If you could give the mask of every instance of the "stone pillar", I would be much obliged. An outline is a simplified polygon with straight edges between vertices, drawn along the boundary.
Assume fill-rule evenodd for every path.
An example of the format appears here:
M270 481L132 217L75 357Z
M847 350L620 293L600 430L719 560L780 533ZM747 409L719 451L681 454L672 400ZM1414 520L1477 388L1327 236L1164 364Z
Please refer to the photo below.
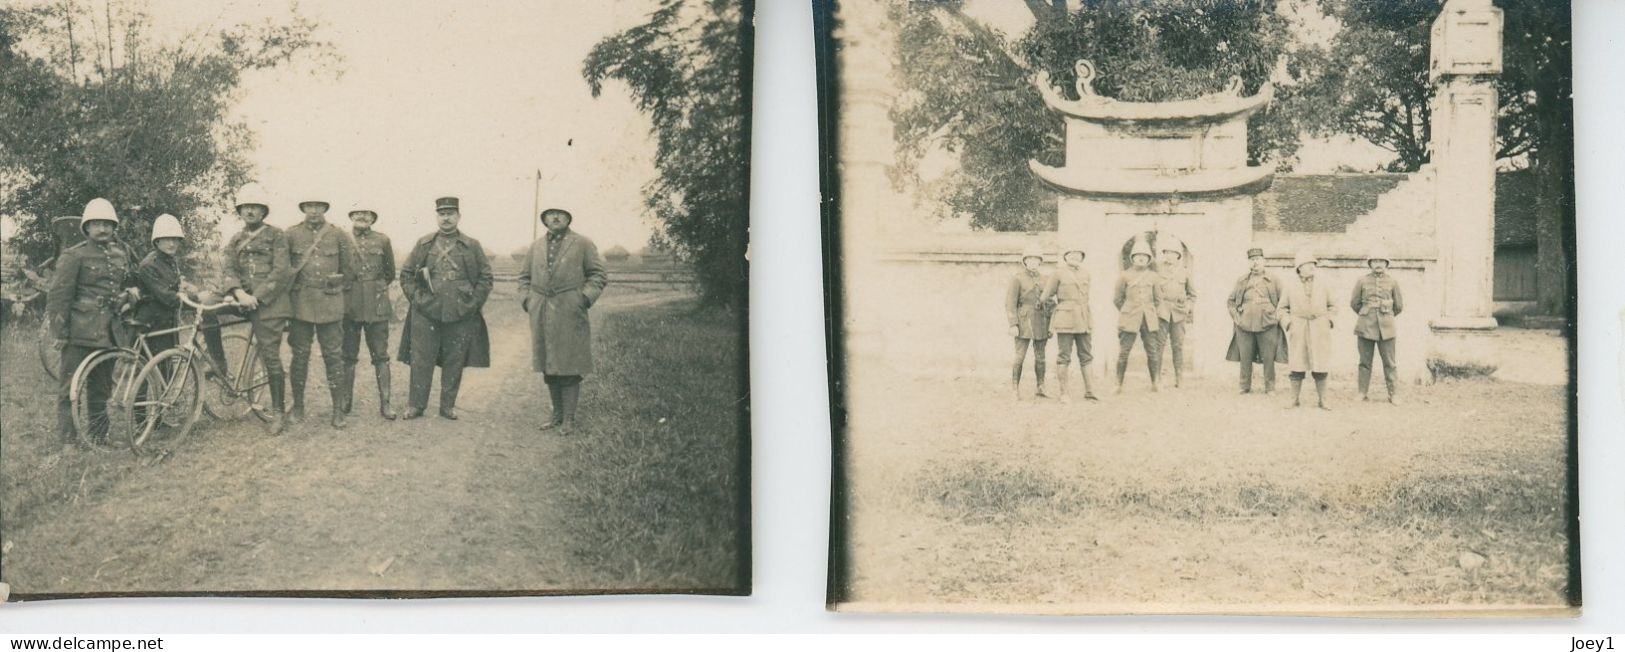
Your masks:
M1497 327L1493 315L1494 204L1497 98L1494 79L1501 71L1501 40L1502 12L1486 0L1448 0L1432 27L1430 73L1436 92L1432 109L1431 163L1436 171L1434 208L1442 290L1440 314L1431 323L1435 336L1431 356L1455 363L1471 362L1493 366L1488 343L1481 337Z

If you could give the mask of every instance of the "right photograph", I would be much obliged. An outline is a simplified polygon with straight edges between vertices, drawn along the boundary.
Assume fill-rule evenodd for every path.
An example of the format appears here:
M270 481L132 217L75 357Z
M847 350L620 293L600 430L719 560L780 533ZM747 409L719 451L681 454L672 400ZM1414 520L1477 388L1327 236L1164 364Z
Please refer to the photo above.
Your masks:
M826 287L835 450L828 604L834 611L1086 614L1174 613L1381 616L1577 616L1581 604L1574 371L1575 249L1571 5L1547 0L942 0L816 0L824 155Z

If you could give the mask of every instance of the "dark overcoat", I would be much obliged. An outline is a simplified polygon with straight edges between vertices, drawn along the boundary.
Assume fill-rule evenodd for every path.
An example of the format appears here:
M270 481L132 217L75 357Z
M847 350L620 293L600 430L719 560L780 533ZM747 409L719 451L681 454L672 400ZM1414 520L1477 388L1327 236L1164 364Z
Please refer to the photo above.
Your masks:
M483 305L491 292L493 281L492 271L482 245L476 240L459 232L443 260L433 254L437 234L432 233L418 241L399 270L399 280L409 305L407 325L418 312L430 319L444 323L465 320L474 321L473 339L469 344L463 366L484 368L490 366L490 344L488 328L483 316ZM403 328L397 357L400 362L411 363L411 327ZM436 366L445 366L449 361L443 358L436 361ZM442 346L442 352L456 349Z
M551 375L585 375L594 372L589 310L607 286L608 278L604 263L593 241L571 230L565 230L557 247L556 259L548 259L548 236L532 242L519 276L519 294L523 308L528 312L532 337L533 371Z

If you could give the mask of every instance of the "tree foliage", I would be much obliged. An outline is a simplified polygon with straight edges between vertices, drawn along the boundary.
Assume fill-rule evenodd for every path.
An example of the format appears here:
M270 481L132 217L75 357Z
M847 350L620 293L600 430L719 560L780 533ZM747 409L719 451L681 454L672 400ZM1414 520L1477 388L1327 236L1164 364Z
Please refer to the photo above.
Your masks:
M645 203L658 224L650 244L673 251L694 266L706 303L737 305L745 299L747 279L749 136L749 77L751 70L745 55L750 36L750 3L739 0L663 0L645 22L597 42L583 63L583 76L597 97L610 79L625 83L640 110L649 117L657 145L655 160L658 175L644 187Z
M295 11L286 20L238 25L168 43L152 37L143 3L66 1L0 9L0 174L13 182L0 199L0 213L19 219L14 244L37 261L57 253L47 227L54 216L78 215L88 200L101 196L112 200L122 219L120 237L139 252L145 249L153 220L163 212L177 215L194 243L203 244L217 238L216 223L227 212L230 192L250 178L251 168L245 157L252 147L252 132L228 115L244 72L284 66L307 54L329 63L337 60L329 45L314 39L315 24Z

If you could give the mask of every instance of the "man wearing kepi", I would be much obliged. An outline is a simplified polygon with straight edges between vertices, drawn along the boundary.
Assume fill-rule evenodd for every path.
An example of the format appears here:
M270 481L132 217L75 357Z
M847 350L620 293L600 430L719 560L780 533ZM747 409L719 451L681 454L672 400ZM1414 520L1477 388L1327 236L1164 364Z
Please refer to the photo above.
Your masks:
M531 244L519 276L519 292L523 309L528 313L532 336L533 370L542 373L552 405L552 417L541 426L542 430L556 430L566 434L574 428L582 377L594 371L589 311L606 287L609 278L594 242L570 229L574 217L564 209L550 208L541 213L540 218L547 230L546 236Z
M1287 354L1276 309L1280 300L1281 284L1274 276L1265 270L1265 259L1262 249L1252 247L1247 253L1250 266L1249 272L1238 280L1229 298L1228 303L1235 330L1225 359L1240 363L1240 391L1244 394L1252 392L1253 366L1255 362L1262 366L1266 395L1275 388L1275 363L1277 359L1286 360Z
M1288 363L1293 393L1292 407L1299 407L1302 385L1306 374L1313 376L1317 397L1317 406L1325 411L1330 409L1326 402L1326 381L1330 368L1331 331L1334 326L1335 303L1325 282L1315 278L1319 262L1310 252L1301 252L1293 259L1298 282L1290 284L1282 293L1279 305L1280 318L1285 327L1288 340Z
M270 209L265 194L258 184L248 183L239 191L234 209L244 224L244 229L232 237L224 250L223 289L239 303L239 311L250 319L257 355L266 371L273 412L271 427L272 434L282 433L286 424L285 407L286 387L280 352L286 323L292 312L289 284L289 254L286 234L280 228L264 223ZM218 328L206 332L206 336L218 339ZM223 359L222 354L214 350L215 344L210 341L211 354Z
M1092 389L1090 366L1093 360L1091 348L1090 279L1088 271L1081 266L1087 256L1080 243L1062 247L1061 264L1047 282L1043 303L1053 306L1050 321L1051 330L1059 341L1059 351L1057 361L1060 398L1063 402L1069 402L1068 379L1072 350L1076 349L1082 377L1085 401L1097 401Z
M341 389L343 377L342 342L346 303L345 292L357 280L357 266L354 241L338 227L329 223L325 216L330 204L325 200L313 199L300 202L299 207L306 217L303 222L288 229L287 233L292 279L290 289L294 316L287 330L291 357L289 370L293 404L291 418L295 423L304 419L304 395L313 338L319 343L331 401L330 426L343 429L346 425Z
M395 280L396 268L391 240L387 236L372 229L378 217L374 211L357 204L349 212L357 254L357 280L347 293L343 335L344 375L341 383L343 412L349 414L352 408L355 379L361 344L364 338L374 369L379 398L379 412L383 418L392 420L397 417L391 405L391 360L387 350L390 322L394 315L388 293L389 285Z
M48 294L46 312L52 332L62 345L58 395L58 428L64 444L73 444L75 435L70 396L73 375L84 359L98 350L113 347L111 323L119 303L127 297L139 298L132 257L115 236L119 219L109 200L98 198L86 204L80 228L88 239L65 250L58 258ZM89 379L88 408L93 415L104 411L111 388L111 365L99 365L96 378ZM107 432L83 433L90 439L105 439Z
M1373 254L1368 257L1367 263L1371 272L1360 279L1354 287L1351 306L1358 316L1355 328L1360 359L1358 375L1358 388L1362 402L1367 400L1372 371L1373 354L1377 351L1381 355L1385 382L1390 403L1397 404L1397 360L1395 356L1396 317L1404 309L1399 283L1387 272L1390 262L1386 257Z
M443 197L436 200L437 231L418 240L400 270L399 279L410 306L406 328L401 339L399 360L410 364L410 373L407 420L421 417L426 410L435 366L441 367L440 417L453 420L459 419L455 406L465 367L490 367L489 333L481 310L492 289L493 275L481 243L458 230L461 217L458 197Z

